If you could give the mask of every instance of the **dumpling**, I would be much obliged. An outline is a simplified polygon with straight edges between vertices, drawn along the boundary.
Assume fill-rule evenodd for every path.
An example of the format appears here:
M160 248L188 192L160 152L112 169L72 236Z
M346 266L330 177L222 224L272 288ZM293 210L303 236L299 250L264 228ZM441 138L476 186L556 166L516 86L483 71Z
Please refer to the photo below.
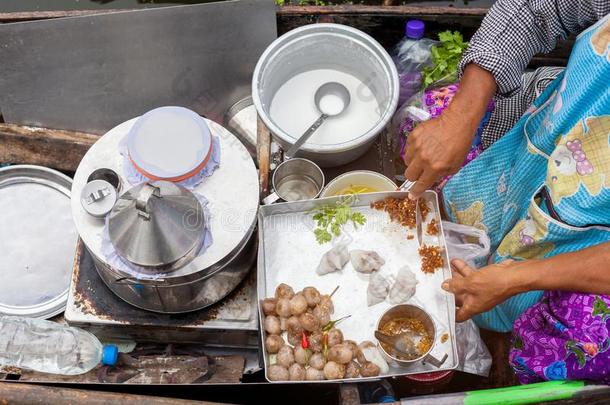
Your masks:
M349 260L349 255L347 247L349 245L346 243L340 243L335 246L323 255L316 271L318 275L324 275L336 271L341 270Z
M385 260L375 251L358 250L352 250L350 253L350 257L351 263L355 270L361 273L371 273L378 270L385 264Z
M384 276L377 272L376 272L371 275L368 286L367 291L367 305L371 306L375 305L384 301L388 294L390 287L388 280Z
M381 353L378 348L375 344L369 341L363 341L359 346L360 349L365 360L375 364L379 367L381 375L389 373L389 366Z
M399 271L396 277L396 281L391 288L389 294L389 301L393 304L399 304L407 301L416 293L416 286L418 282L415 275L408 266L404 266Z

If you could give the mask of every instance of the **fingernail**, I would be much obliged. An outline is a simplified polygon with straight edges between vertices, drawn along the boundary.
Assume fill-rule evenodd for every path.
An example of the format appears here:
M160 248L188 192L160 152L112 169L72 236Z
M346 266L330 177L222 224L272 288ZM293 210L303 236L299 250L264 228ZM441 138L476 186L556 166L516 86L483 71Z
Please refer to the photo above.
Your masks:
M409 192L408 197L411 200L415 200L416 198L413 193Z
M448 290L449 288L449 284L447 282L443 282L441 286L442 289L444 290Z

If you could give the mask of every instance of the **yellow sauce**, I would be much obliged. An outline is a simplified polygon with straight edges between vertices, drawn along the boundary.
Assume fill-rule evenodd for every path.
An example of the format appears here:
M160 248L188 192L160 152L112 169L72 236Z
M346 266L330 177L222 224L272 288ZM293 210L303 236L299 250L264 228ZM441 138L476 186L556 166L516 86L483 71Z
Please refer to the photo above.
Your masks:
M335 196L342 195L358 194L379 192L378 191L380 190L377 190L371 187L363 185L349 185L351 186L345 188L334 194Z

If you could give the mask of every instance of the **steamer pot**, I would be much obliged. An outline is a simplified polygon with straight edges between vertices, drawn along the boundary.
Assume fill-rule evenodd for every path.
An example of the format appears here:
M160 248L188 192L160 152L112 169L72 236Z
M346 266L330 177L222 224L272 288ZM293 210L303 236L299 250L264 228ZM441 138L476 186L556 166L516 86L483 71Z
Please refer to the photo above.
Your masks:
M354 28L337 24L313 24L298 28L287 33L276 40L267 48L259 60L254 71L252 86L252 96L255 107L264 124L268 127L276 141L286 150L295 142L294 138L276 124L270 115L271 101L278 90L284 83L297 74L316 69L331 69L350 74L369 86L380 107L380 118L372 128L362 133L356 133L350 141L334 144L314 144L307 142L303 145L297 156L309 159L324 167L330 167L342 165L354 160L364 154L390 121L396 109L399 95L399 83L397 71L391 58L381 45L368 35Z

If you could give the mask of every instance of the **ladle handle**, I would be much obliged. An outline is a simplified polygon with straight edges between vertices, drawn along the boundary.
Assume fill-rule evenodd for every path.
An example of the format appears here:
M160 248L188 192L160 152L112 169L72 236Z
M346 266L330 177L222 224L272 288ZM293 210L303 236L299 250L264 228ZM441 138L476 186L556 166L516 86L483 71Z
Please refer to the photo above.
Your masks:
M428 363L432 365L437 368L440 368L444 363L448 357L448 353L445 353L443 357L440 360L433 356L429 354L424 357L423 361L424 363Z
M288 150L284 155L286 159L291 159L297 152L300 148L316 131L324 122L329 115L322 114L297 140Z

